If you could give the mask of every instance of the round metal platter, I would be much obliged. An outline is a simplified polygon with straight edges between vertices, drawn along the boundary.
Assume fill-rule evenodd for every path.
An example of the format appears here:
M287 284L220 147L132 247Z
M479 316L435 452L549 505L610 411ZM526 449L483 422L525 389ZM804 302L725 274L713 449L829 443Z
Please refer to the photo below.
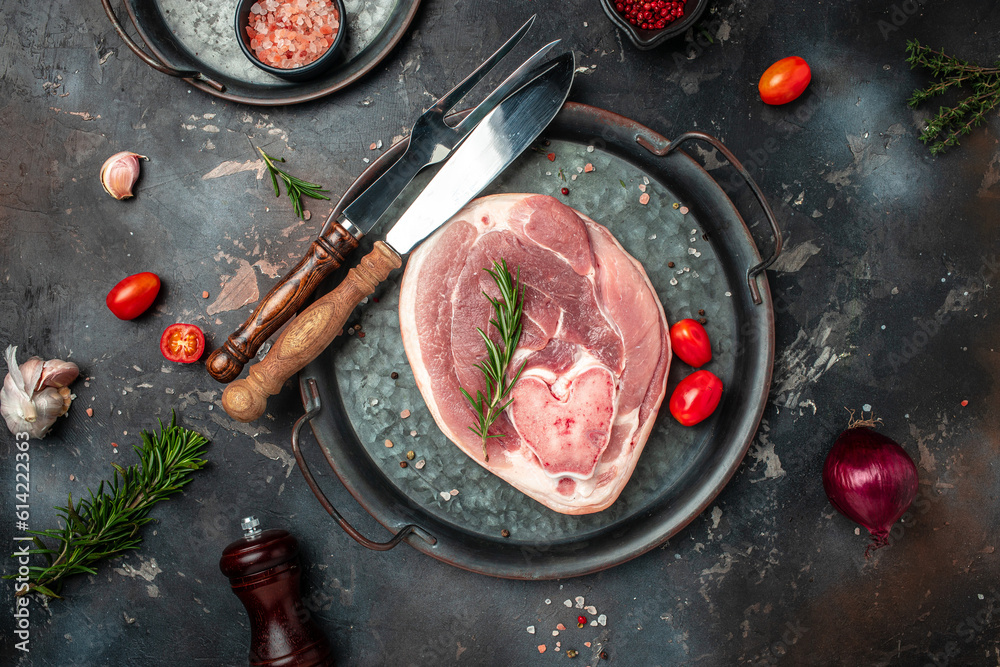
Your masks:
M156 58L173 68L196 71L226 86L220 91L198 79L186 79L186 84L223 99L254 105L288 105L317 99L348 86L376 66L400 40L416 14L420 0L345 0L347 23L345 55L341 62L326 73L313 80L297 83L286 81L257 69L243 54L238 44L234 26L235 2L213 2L209 0L125 0L125 6L142 40Z
M338 478L363 507L391 532L414 523L437 539L433 545L412 534L406 540L412 547L450 564L492 576L523 579L549 579L576 576L614 566L650 550L674 535L706 508L735 472L756 431L769 392L774 348L773 308L764 274L756 278L764 301L755 306L747 286L746 270L761 260L745 222L723 190L700 165L680 150L659 158L636 143L640 136L655 145L666 145L665 138L623 117L584 105L567 104L543 135L550 144L528 150L484 193L531 192L553 195L606 226L647 271L671 323L704 310L715 358L705 367L721 377L725 388L720 406L709 419L690 429L679 425L668 412L666 398L635 471L618 500L603 512L581 516L559 515L517 491L467 457L439 431L421 397L401 345L397 308L402 270L395 272L352 317L347 326L360 325L366 336L342 335L299 375L303 396L311 379L318 386L322 410L310 423ZM346 205L402 151L398 145L361 177L337 208ZM674 357L669 374L668 394L692 369ZM400 464L411 449L416 454L405 469ZM333 289L340 273L319 290ZM647 205L639 203L643 188L650 196ZM316 449L305 446L317 466Z

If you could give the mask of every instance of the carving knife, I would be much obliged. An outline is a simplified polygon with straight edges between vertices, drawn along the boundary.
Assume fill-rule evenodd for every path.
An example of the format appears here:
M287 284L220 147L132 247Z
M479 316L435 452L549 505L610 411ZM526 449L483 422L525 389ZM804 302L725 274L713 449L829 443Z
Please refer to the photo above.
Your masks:
M265 359L250 367L248 377L229 383L223 394L223 407L230 416L242 422L252 421L263 415L268 397L279 392L284 382L322 352L339 333L353 309L402 263L401 257L436 230L493 181L546 127L564 103L573 81L576 60L572 53L566 53L543 65L544 73L500 103L470 134L387 233L335 289L317 300L296 317L277 339Z
M510 76L459 122L452 127L445 122L445 113L454 108L522 39L536 19L533 15L517 32L478 68L438 100L418 118L412 128L405 152L347 207L338 219L329 218L307 253L265 296L247 319L207 360L206 367L211 376L224 383L235 379L264 342L298 311L317 285L344 262L345 256L356 248L360 237L371 230L391 204L421 169L446 159L484 117L504 99L528 83L540 73L537 67L559 40L547 44L514 70Z

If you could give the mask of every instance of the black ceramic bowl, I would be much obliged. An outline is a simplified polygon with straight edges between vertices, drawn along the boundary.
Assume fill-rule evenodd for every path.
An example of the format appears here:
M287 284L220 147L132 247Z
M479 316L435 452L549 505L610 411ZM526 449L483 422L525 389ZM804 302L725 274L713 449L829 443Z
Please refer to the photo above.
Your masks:
M343 0L331 0L338 13L340 25L333 42L327 51L313 62L301 67L285 69L271 66L259 61L250 46L250 40L247 34L246 29L249 23L250 11L254 3L261 0L238 0L235 17L235 26L238 42L246 57L257 67L271 74L289 81L297 82L307 80L319 76L327 71L341 59L346 44L345 37L347 27L345 9Z
M601 0L601 4L606 14L612 22L625 32L636 47L643 50L655 48L667 40L681 34L694 25L704 11L708 4L708 0L687 0L684 8L685 12L683 17L669 24L665 28L657 30L645 30L631 24L621 15L616 11L616 0Z

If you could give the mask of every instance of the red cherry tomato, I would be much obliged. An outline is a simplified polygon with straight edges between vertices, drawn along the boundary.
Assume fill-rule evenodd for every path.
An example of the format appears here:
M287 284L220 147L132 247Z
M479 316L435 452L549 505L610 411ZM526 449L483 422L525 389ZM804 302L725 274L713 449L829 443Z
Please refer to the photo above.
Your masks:
M691 319L683 319L674 324L670 329L671 349L683 362L697 368L712 360L711 344L707 333L702 325L698 321Z
M792 56L777 61L764 72L759 82L760 97L765 103L773 105L781 105L792 101L800 96L808 86L811 80L811 71L809 66L802 57Z
M205 336L198 326L189 324L177 323L167 327L160 338L160 350L164 357L171 361L182 363L193 363L199 360L204 352L205 344Z
M150 272L144 272L127 277L119 282L108 294L106 298L106 305L117 318L124 320L131 320L144 312L151 306L157 295L161 284L159 277L155 274Z
M692 426L702 421L712 414L720 402L723 389L722 381L708 370L699 370L684 378L675 389L670 399L669 408L672 415L684 426Z

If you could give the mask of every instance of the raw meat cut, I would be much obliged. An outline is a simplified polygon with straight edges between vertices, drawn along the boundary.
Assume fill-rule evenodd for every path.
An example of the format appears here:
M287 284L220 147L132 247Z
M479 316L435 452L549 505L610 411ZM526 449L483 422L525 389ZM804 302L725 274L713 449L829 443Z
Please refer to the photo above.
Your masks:
M562 514L587 514L605 509L616 500L634 470L664 396L671 353L665 312L641 265L624 251L607 229L553 198L541 195L503 194L474 200L411 254L403 279L400 297L400 323L404 347L420 390L441 431L471 458L533 499ZM519 269L523 288L523 333L510 369L512 374L525 361L524 372L512 391L512 403L489 430L502 436L488 440L489 462L484 461L481 441L468 427L476 422L476 414L459 391L464 386L473 396L486 385L477 364L486 354L477 326L497 337L489 323L493 310L482 292L500 296L492 278L483 269L503 257L513 273Z

